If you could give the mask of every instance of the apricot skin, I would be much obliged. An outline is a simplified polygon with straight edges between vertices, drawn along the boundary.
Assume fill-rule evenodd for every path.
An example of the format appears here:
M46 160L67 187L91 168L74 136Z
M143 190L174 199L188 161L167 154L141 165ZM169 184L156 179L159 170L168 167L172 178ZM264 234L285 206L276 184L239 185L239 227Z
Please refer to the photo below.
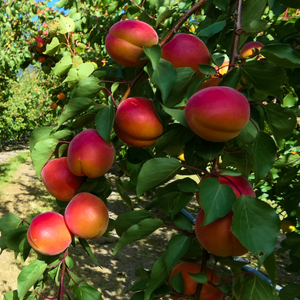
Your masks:
M254 52L253 48L259 50L264 46L262 43L254 41L246 43L243 47L242 47L240 51L240 55L245 59L255 54L255 50Z
M173 64L175 68L184 67L189 67L196 71L199 77L204 75L199 71L199 64L210 64L211 60L210 58L210 54L206 46L200 39L195 36L188 34L181 33L178 34L162 48L162 53L161 58L165 59Z
M148 147L154 144L157 140L163 133L163 126L156 114L152 100L140 97L135 97L133 98L129 98L125 100L119 105L115 116L114 129L119 138L125 143L130 146L139 148Z
M222 86L216 86L203 89L194 94L187 102L185 112L185 117L188 124L192 131L205 140L213 142L225 142L237 136L245 125L248 123L250 115L250 109L248 101L244 96L233 88Z
M117 23L113 25L110 29L105 41L105 44L107 52L113 60L115 60L118 64L129 67L133 67L143 65L145 62L145 60L139 60L144 54L143 46L145 46L149 48L154 45L158 43L158 37L156 32L151 26L146 23L142 21L136 20L125 20Z
M198 284L195 280L192 279L188 272L193 273L201 273L201 265L196 263L190 262L183 262L174 267L171 273L169 281L171 283L173 276L177 273L181 271L185 286L184 294L188 295L192 295L196 293L197 288ZM203 283L200 295L199 300L223 300L223 294L218 288L214 287L208 283ZM215 283L220 281L220 279L211 269L207 268L206 273L207 277L210 282Z
M66 157L57 158L52 160L45 165L41 172L41 177L44 184L49 193L54 197L62 201L69 201L75 196L76 192L81 185L84 181L86 177L78 176L74 175L70 170L68 166L67 159Z
M103 235L107 228L109 220L108 210L107 210L106 206L102 200L94 195L86 192L78 194L71 200L66 208L65 213L65 220L67 225L69 229L72 233L80 238L88 239L92 239L97 238Z
M86 129L74 137L69 146L67 158L68 166L72 173L78 176L86 176L90 178L94 178L99 177L106 173L110 168L114 162L115 152L114 148L111 142L109 147L106 142L103 140L95 129Z
M54 212L47 212L41 214L37 216L32 220L29 228L27 234L27 238L29 243L34 250L40 254L52 256L53 255L57 255L64 251L70 244L72 240L72 235L67 227L63 216L58 213Z

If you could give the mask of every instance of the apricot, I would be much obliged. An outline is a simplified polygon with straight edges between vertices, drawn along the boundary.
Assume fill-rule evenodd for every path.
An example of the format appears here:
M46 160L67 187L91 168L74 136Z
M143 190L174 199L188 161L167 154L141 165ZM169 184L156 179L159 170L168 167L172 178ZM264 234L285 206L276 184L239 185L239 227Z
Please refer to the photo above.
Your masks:
M222 78L221 78L214 77L210 78L205 81L204 82L199 88L198 91L202 90L209 87L218 86L219 84L222 80Z
M224 75L228 72L229 66L229 61L224 61L220 67L216 66L215 67L216 70L218 74L214 75L211 75L212 78L220 78L216 75L221 74L219 75Z
M62 201L69 201L75 196L76 192L81 185L84 181L86 177L78 176L74 175L69 169L67 161L67 157L57 158L52 160L46 164L43 168L41 172L41 177L44 184L49 193L54 197Z
M46 57L44 56L39 56L38 58L38 62L43 63L46 59Z
M220 256L239 256L244 254L248 252L248 251L239 241L231 231L233 212L231 209L224 217L217 219L209 224L202 226L205 216L204 210L201 210L198 215L196 219L196 223L195 228L197 237L202 246L208 251L215 255ZM234 176L225 175L219 176L217 178L221 184L225 184L231 186L237 198L243 195L255 197L256 196L254 190L252 186L248 180L242 176ZM200 183L200 189L201 187L201 183L206 179L212 177L211 175L206 175Z
M163 46L161 56L164 59L172 63L175 68L184 67L189 67L193 69L199 76L203 76L199 69L199 64L210 64L211 62L210 54L206 46L198 37L189 34L181 33L180 34L176 34L174 38Z
M154 144L163 133L163 126L161 122L156 114L152 100L140 97L134 97L132 98L128 98L122 102L120 104L115 115L114 128L115 132L122 141L128 145L134 147L140 148L144 147L148 147Z
M64 217L60 214L56 212L45 212L35 217L31 222L29 228L27 232L27 238L29 243L34 250L39 253L45 255L57 255L64 251L70 244L72 240L72 235L66 225Z
M146 60L141 60L141 58L144 54L143 46L144 46L149 48L154 45L158 43L158 36L155 30L151 26L146 23L142 21L136 20L123 20L113 25L110 29L105 41L106 50L110 57L114 60L119 64L124 66L131 67L139 66L144 64Z
M92 239L97 238L103 235L107 228L109 220L108 210L107 210L106 206L102 200L94 195L86 192L83 192L76 195L69 203L66 208L65 213L65 219L67 226L72 233L80 238L88 239Z
M86 176L90 178L94 178L99 177L106 173L110 168L114 161L115 151L111 142L109 146L102 138L95 129L86 129L77 135L73 138L69 145L67 157L68 167L72 173L78 176Z
M264 45L261 43L260 42L252 41L247 43L242 47L240 51L240 55L245 59L256 54L256 51L254 49L260 50Z
M197 289L198 283L191 277L189 273L194 273L196 274L201 272L201 265L196 263L190 262L183 262L174 267L170 275L169 282L171 283L173 276L178 273L181 272L184 282L185 287L184 294L187 295L191 295L195 294ZM201 300L223 300L223 294L218 288L213 286L208 283L203 283L200 295L198 299ZM205 272L207 276L209 282L214 283L219 282L220 279L211 269L207 268Z
M222 86L216 86L214 87L209 87L199 91L192 96L187 102L185 112L185 117L188 124L192 131L205 140L213 142L225 142L237 136L245 125L248 123L250 115L250 109L248 101L242 94L233 88Z
M61 101L65 99L65 94L62 92L61 92L57 94L57 99Z
M57 109L58 106L56 102L53 102L51 105L51 109Z

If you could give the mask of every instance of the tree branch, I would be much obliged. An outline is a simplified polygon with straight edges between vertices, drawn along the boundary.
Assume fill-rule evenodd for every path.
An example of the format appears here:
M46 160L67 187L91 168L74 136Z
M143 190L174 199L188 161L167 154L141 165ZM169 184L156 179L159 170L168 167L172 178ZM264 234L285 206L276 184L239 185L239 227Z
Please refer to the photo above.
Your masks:
M229 71L233 68L238 58L239 44L240 37L243 33L244 31L242 28L242 10L243 0L237 0L236 7L235 16L235 21L233 38L231 50L230 62Z

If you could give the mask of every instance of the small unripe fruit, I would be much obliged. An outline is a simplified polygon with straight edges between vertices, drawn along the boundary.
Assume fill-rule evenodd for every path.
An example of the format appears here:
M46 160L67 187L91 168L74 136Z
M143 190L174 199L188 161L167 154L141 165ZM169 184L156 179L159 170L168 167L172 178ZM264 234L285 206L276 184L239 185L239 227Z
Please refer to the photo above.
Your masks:
M131 67L139 66L144 64L146 60L139 60L144 54L143 46L144 46L149 48L154 45L158 43L158 37L156 32L151 26L146 23L142 21L134 20L125 20L119 22L115 24L110 28L109 33L106 38L105 43L106 49L111 58L121 65Z
M58 100L62 101L63 100L65 99L65 94L62 92L61 92L58 94L57 95Z
M216 86L203 89L194 94L188 101L186 105L185 114L186 120L190 128L198 135L205 140L213 142L225 142L237 136L245 125L248 123L250 116L250 109L248 101L245 96L233 88L222 86Z
M46 60L46 57L44 56L39 56L38 59L39 62L42 63Z
M47 212L41 214L37 216L32 220L29 228L27 234L27 238L29 243L34 250L39 253L45 255L57 255L64 251L70 244L72 240L72 235L66 225L64 217L58 213L54 212Z
M161 122L156 114L152 100L140 97L134 97L132 98L128 98L121 103L118 107L115 117L114 125L114 129L119 138L125 143L130 146L139 148L144 147L148 147L154 144L163 133L163 126Z
M53 109L56 109L58 107L57 103L53 102L51 105L52 110Z
M67 225L69 229L72 233L80 238L88 239L92 239L97 238L103 235L107 228L109 221L109 217L107 208L103 201L99 198L94 195L89 193L84 192L78 194L71 200L66 208L65 213L65 220Z
M189 67L196 71L199 76L203 76L199 69L199 64L210 64L211 60L210 58L210 54L206 46L198 37L188 34L181 33L178 34L162 48L162 53L161 57L166 60L172 63L175 68L184 67Z

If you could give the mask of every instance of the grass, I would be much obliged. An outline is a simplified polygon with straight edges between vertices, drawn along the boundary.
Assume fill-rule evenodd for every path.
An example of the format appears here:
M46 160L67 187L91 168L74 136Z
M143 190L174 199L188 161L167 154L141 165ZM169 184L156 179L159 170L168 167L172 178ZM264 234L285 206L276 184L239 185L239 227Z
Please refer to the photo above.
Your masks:
M4 163L0 164L0 189L2 185L6 183L12 178L13 174L17 171L18 167L20 164L24 164L28 159L30 156L30 152L25 152L27 153L22 153L11 158L11 159Z

